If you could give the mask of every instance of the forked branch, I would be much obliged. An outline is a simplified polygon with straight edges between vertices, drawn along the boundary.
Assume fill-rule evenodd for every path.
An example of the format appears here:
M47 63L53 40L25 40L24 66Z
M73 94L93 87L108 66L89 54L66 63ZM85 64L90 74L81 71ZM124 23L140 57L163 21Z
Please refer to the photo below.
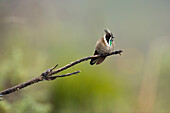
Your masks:
M75 65L84 61L86 61L93 58L97 57L101 57L101 55L94 55L92 56L87 57L80 59L79 59L64 66L55 70L54 69L59 65L56 65L53 67L44 72L39 76L28 81L23 83L7 89L0 92L0 94L1 96L9 94L13 92L18 91L21 89L26 87L35 83L38 83L39 81L48 80L54 80L59 77L65 77L80 73L80 71L77 71L75 72L62 75L51 76L65 70ZM122 50L118 50L120 51L115 51L109 54L105 55L106 56L110 56L116 54L121 54L122 52Z

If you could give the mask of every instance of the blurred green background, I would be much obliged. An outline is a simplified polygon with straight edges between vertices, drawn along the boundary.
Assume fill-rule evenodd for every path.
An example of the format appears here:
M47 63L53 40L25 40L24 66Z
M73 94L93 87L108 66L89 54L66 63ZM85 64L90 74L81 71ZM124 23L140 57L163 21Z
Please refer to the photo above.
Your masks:
M116 55L107 58L101 65L95 66L91 66L88 61L60 73L61 74L81 70L80 74L73 76L64 78L60 78L54 81L48 82L44 81L26 88L20 91L8 95L4 97L4 101L0 101L0 113L77 113L166 113L170 113L170 76L169 72L170 66L170 6L170 0L80 0L1 0L0 3L0 90L2 90L36 77L46 70L57 64L61 67L77 59L92 55L93 54L96 41L104 35L104 30L107 26L115 35L116 50L122 49L124 53L120 56Z

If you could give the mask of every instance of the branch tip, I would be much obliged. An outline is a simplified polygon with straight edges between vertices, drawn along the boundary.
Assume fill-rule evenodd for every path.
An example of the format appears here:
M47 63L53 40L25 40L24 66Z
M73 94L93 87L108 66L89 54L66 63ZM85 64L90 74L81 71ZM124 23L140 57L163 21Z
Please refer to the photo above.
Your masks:
M55 69L58 65L57 63L52 69L51 67L51 71Z

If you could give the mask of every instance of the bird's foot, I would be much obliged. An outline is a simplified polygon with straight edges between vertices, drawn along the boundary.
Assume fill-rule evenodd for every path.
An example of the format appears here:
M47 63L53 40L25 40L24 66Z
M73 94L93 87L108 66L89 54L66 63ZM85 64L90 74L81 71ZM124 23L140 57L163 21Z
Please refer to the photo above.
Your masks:
M98 55L103 56L107 56L109 54L107 53L101 53Z

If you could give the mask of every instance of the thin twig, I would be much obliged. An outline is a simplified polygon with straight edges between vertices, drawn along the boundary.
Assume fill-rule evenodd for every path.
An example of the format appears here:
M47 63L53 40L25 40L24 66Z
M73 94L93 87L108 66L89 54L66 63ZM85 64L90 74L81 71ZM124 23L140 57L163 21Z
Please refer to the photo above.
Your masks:
M97 57L101 57L103 55L94 55L92 56L86 57L81 59L75 60L77 61L72 62L69 64L67 64L67 65L60 68L50 73L52 74L52 75L64 70L73 66L84 61ZM120 54L124 51L120 50L117 50L119 51L115 51L109 54L105 55L106 56L110 56L116 54L122 55Z
M76 71L76 72L66 74L57 76L53 76L49 77L51 81L52 80L53 80L59 77L62 77L71 76L71 75L80 73L80 71Z
M59 77L65 77L80 73L80 71L77 71L75 72L62 75L52 76L53 75L58 73L71 67L75 65L84 61L86 61L93 58L97 57L101 57L102 55L93 55L93 56L86 57L81 59L79 59L64 66L58 69L54 70L58 65L58 64L44 72L39 76L28 81L23 83L7 89L0 92L1 97L2 95L6 95L16 91L20 91L19 90L35 83L37 83L44 80L54 80ZM105 55L103 55L104 56L108 56L116 54L121 54L122 52L122 50L118 50L120 51L115 51L112 53Z

